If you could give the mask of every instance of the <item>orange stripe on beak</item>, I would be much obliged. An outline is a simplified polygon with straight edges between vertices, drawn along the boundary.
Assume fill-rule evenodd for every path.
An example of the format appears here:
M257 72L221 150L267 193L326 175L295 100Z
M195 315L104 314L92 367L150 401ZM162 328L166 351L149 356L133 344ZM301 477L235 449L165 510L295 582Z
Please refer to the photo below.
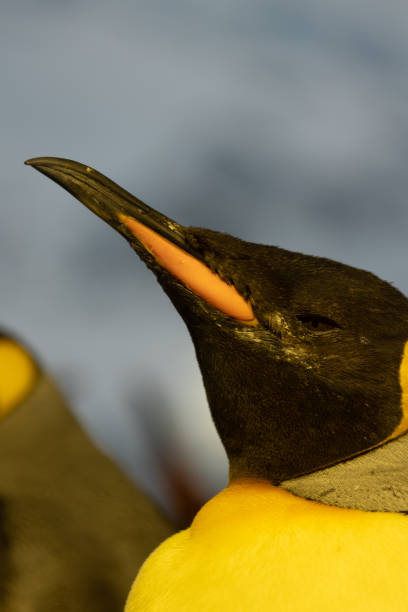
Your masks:
M258 321L255 317L251 305L237 291L233 286L228 284L201 262L188 253L154 231L128 216L120 213L117 215L121 221L154 257L159 264L192 291L217 309L231 317L250 325L257 325Z

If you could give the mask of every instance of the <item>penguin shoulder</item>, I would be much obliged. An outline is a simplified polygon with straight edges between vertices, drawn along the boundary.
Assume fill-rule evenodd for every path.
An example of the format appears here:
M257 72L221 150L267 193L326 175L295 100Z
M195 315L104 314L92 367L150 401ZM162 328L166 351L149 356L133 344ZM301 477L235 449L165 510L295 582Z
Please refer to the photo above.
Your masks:
M406 611L408 587L405 577L405 568L408 561L408 517L397 513L369 512L334 507L303 499L268 483L247 480L232 484L205 505L196 516L190 528L169 538L151 554L139 572L128 598L126 612L162 610L172 611L189 610L230 610L244 611L272 609L276 612L306 610L361 611L361 601L369 609L391 612Z

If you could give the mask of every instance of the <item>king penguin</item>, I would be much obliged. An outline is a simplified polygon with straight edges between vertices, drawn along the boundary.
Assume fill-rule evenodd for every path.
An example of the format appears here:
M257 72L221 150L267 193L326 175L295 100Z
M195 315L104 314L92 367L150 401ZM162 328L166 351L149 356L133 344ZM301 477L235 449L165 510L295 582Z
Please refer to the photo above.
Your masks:
M157 212L90 167L60 158L35 158L26 162L62 186L121 234L153 272L188 327L200 367L211 413L229 460L229 485L200 509L189 528L170 537L151 554L136 577L127 600L126 612L235 611L312 612L402 612L408 610L408 516L408 332L408 300L394 287L366 271L321 258L245 241L214 231L183 226Z
M150 552L174 530L155 507L89 440L78 425L53 382L44 372L33 352L13 335L4 331L0 336L0 612L120 612L124 607L130 583L139 567Z

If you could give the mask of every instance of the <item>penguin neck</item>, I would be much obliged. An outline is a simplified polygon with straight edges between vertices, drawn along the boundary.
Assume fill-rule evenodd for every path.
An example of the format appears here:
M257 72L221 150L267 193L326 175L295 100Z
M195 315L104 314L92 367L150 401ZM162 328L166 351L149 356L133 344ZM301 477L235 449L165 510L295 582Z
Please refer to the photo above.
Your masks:
M228 486L208 501L199 511L192 522L191 529L204 531L211 527L223 526L227 524L232 528L238 524L244 523L246 524L254 522L258 524L262 517L269 521L272 511L275 515L279 508L285 508L287 504L311 504L295 496L263 479L258 479L246 477L240 477L230 481Z
M241 543L245 538L249 542L253 541L254 534L270 529L271 525L288 525L288 522L297 522L301 519L305 524L315 524L318 516L336 525L347 515L358 511L336 508L305 499L274 485L267 480L241 477L230 481L229 485L204 505L196 515L190 528L190 535L207 534L214 530L221 530L221 537L224 541L230 541L235 548L238 532Z
M301 497L333 506L371 511L408 512L408 433L404 435L366 453L327 468L296 478L284 481L279 485L284 489Z

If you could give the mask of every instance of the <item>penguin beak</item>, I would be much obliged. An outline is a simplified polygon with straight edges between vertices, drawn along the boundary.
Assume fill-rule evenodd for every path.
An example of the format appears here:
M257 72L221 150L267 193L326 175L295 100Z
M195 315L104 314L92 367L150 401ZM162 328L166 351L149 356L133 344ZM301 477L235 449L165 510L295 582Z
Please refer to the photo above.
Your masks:
M248 325L258 325L250 303L243 298L234 287L223 280L215 273L210 270L187 241L185 228L147 205L112 181L92 168L71 160L49 157L40 157L27 160L25 164L33 167L60 185L126 238L145 261L150 255L157 264L168 271L171 275L194 293L225 314Z
M93 169L81 163L66 159L49 157L40 157L27 160L25 164L31 166L60 185L81 202L90 210L129 239L128 232L124 230L125 223L123 223L126 218L132 219L171 241L184 250L188 250L181 226L150 207L102 174Z

